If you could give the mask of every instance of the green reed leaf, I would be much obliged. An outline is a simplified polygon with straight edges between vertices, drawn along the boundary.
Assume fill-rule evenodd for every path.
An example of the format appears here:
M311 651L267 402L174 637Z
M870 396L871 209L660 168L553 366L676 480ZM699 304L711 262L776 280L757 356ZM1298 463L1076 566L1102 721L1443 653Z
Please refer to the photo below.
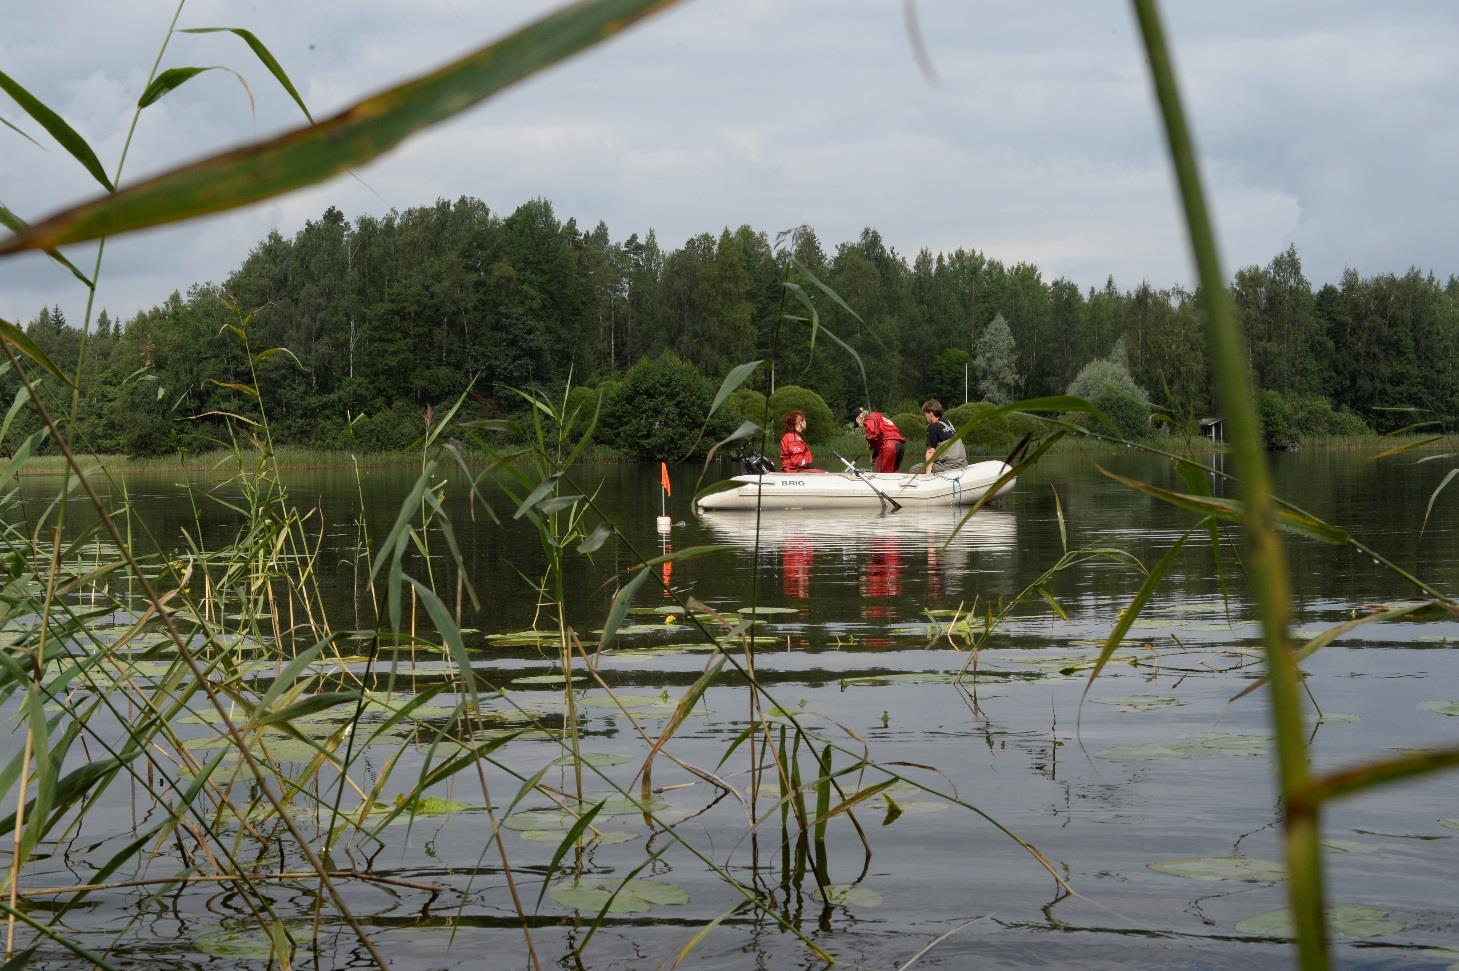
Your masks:
M99 160L87 142L62 118L18 83L0 70L0 89L10 96L31 118L39 124L64 148L104 187L110 192L114 189Z
M1455 468L1450 470L1431 495L1427 504L1420 532L1420 536L1422 536L1433 509L1435 502L1442 491L1459 473L1459 468Z
M361 696L361 692L357 691L322 692L302 699L278 711L265 714L258 722L259 726L274 725L290 722L297 718L304 718L310 715L343 705L358 701Z
M0 117L0 124L24 138L36 147L45 150L31 135L5 118Z
M257 36L247 29L234 27L210 27L206 28L184 28L181 33L203 34L221 32L231 33L241 38L253 52L300 108L307 119L313 124L314 120L303 100L282 66Z
M652 570L646 567L641 570L618 591L613 600L600 639L598 647L600 651L606 647L623 623L634 596L652 574Z
M444 640L466 690L467 696L473 705L478 703L477 681L459 629L449 610L432 589L407 575L407 580L416 592L437 630Z
M1395 782L1417 778L1434 772L1459 766L1459 745L1450 747L1410 753L1362 764L1311 778L1306 785L1290 797L1305 807L1315 807L1331 801Z
M586 555L595 552L602 547L615 531L613 527L606 523L599 523L592 531L577 547L578 552Z
M49 248L45 250L48 257L67 270L86 287L90 289L93 285L91 280L57 249ZM28 226L28 223L3 204L0 204L0 224L14 232L19 232Z
M182 67L168 69L158 74L139 97L137 108L142 109L151 105L193 77L212 70L222 70L234 74L243 85L247 93L248 89L242 78L228 68L217 65L200 67ZM252 99L250 91L250 103Z
M1133 600L1123 611L1101 650L1080 697L1080 711L1095 680L1099 675L1169 570L1173 565L1178 554L1191 534L1189 529L1162 557L1149 573Z
M716 394L706 417L706 421L716 413L720 405L752 375L762 362L761 360L739 364L727 374Z
M659 736L652 746L640 770L641 782L641 798L645 803L652 797L652 764L656 756L692 711L694 706L719 674L726 661L725 656L720 656L711 664L680 698Z
M31 685L26 692L24 707L33 756L34 768L32 783L35 788L35 796L28 811L18 855L21 862L27 861L49 823L50 807L54 791L58 763L65 751L59 752L54 760L51 753L49 728L45 715L41 690L38 685Z
M70 388L74 386L71 380L52 362L47 354L18 326L4 319L0 319L0 339L12 344L19 352L39 365Z
M558 845L542 877L542 885L536 904L539 908L550 886L559 864L568 851L577 844L579 838L603 808L603 802L599 802L580 816L568 830Z
M1096 468L1104 475L1128 487L1168 503L1205 516L1212 516L1222 520L1237 523L1244 522L1244 507L1239 501L1222 498L1196 496L1175 492L1122 476L1096 464ZM1299 510L1284 506L1276 510L1277 525L1286 530L1334 545L1345 545L1352 540L1347 530Z
M460 59L363 100L332 117L264 142L213 156L134 184L111 196L93 199L53 216L0 243L0 254L53 247L230 210L306 186L362 165L394 148L409 136L457 114L488 97L595 44L672 4L675 0L592 0L560 9L505 38L470 53Z

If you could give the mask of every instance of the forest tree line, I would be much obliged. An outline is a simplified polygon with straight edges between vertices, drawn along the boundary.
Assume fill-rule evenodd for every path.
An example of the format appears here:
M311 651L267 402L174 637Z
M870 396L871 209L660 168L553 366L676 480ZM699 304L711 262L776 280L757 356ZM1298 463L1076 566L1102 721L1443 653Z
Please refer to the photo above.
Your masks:
M426 410L440 411L470 389L466 412L475 417L509 414L522 407L512 388L615 387L635 364L672 355L699 372L706 398L735 364L763 358L750 387L794 384L816 391L839 417L855 402L892 412L928 397L997 401L1117 386L1142 427L1153 410L1176 424L1217 413L1196 294L1179 287L1089 288L968 249L903 257L872 228L828 251L809 227L774 238L747 226L694 236L677 249L664 250L652 230L616 242L602 223L587 231L558 218L549 202L535 199L504 215L468 197L351 222L332 207L289 239L271 232L222 284L200 284L122 322L101 311L88 334L74 437L77 448L99 453L163 454L184 446L196 452L223 434L225 412L255 416L261 404L239 389L257 383L275 443L378 450L404 447L420 434ZM1308 416L1303 430L1385 431L1427 420L1447 422L1459 403L1459 280L1417 271L1363 277L1355 270L1313 290L1292 247L1267 264L1240 269L1230 282L1266 415ZM83 335L54 307L31 319L26 330L65 373L76 373ZM70 412L70 391L51 378L42 393L60 414ZM810 315L787 282L811 299L820 330L812 347ZM867 388L853 360L826 331L856 350L865 366ZM12 439L34 428L34 419L16 419ZM17 378L5 373L0 383L13 396Z

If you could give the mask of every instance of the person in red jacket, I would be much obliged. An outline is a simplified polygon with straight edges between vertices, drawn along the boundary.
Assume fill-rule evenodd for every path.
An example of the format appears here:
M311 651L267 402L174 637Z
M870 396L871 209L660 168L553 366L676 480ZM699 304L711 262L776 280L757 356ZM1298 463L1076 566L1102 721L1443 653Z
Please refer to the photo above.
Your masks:
M894 473L898 471L905 452L906 440L894 423L879 413L860 407L853 409L853 422L863 429L872 455L874 471L880 473Z
M812 468L814 459L810 448L802 436L806 426L806 414L801 410L794 410L781 416L785 431L781 441L780 468L781 472L812 471L823 471Z

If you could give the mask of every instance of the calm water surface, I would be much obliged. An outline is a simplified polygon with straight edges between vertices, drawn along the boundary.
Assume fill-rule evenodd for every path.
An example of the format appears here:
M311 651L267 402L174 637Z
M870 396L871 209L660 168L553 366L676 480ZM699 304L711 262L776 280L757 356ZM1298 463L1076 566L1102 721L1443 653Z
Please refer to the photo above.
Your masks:
M1236 548L1194 538L1079 712L1089 660L1143 580L1129 561L1091 560L1048 577L1042 587L1068 618L1035 593L990 635L967 691L946 678L970 662L965 639L938 635L951 611L995 611L1056 565L1066 548L1116 547L1151 565L1192 526L1192 517L1104 479L1094 465L1179 489L1167 463L1125 453L1054 458L956 533L952 511L876 513L692 514L695 469L675 469L668 543L655 532L658 470L627 465L587 468L578 477L623 532L591 557L569 556L570 621L590 649L627 568L666 550L724 544L727 553L672 564L670 588L727 614L754 604L783 610L763 615L754 666L776 703L819 734L974 807L976 812L902 785L891 793L903 814L885 826L886 803L872 799L858 815L871 855L843 816L829 825L830 878L872 893L829 908L782 878L778 813L751 833L747 806L662 759L654 770L662 821L722 871L772 894L781 913L847 967L899 968L944 934L916 967L1236 968L1289 965L1291 951L1276 938L1237 925L1284 904L1282 884L1194 879L1150 868L1173 859L1234 856L1278 860L1278 823L1263 695L1228 701L1256 675L1256 635ZM1379 908L1402 928L1336 947L1346 967L1449 967L1459 946L1459 773L1340 803L1325 817L1331 902ZM428 907L425 895L349 884L349 901L397 967L527 967L525 951L483 811L419 820L347 863L445 889ZM1364 627L1307 662L1311 692L1327 718L1312 724L1313 759L1320 770L1454 741L1459 722L1420 705L1459 699L1458 624L1426 622ZM707 922L725 918L685 959L686 967L817 968L818 959L769 918L735 908L741 898L697 856L634 816L615 816L602 827L632 839L586 851L584 873L617 881L663 851L638 874L686 890L689 902L609 917L582 959L591 968L665 967ZM1451 594L1459 594L1455 495L1441 494L1424 534L1418 529L1445 462L1371 461L1349 453L1276 456L1278 492ZM446 503L479 606L461 618L482 680L507 688L509 703L560 723L561 690L511 680L552 670L554 658L490 639L533 626L543 555L538 537L495 494L496 526L453 483ZM247 927L245 907L229 892L210 887L156 897L99 895L64 919L71 935L127 964L221 967L251 961L200 955L191 942L218 927ZM651 737L707 662L691 624L662 622L671 595L648 583L635 600L634 628L602 651L599 670ZM287 483L321 543L321 578L338 628L373 628L358 545L360 499L349 475L296 474ZM1288 544L1298 628L1307 636L1343 621L1365 605L1414 597L1412 585L1352 551L1293 537ZM139 518L166 548L224 543L238 531L236 515L206 497L209 481L160 474L126 482ZM726 674L676 736L669 751L748 794L747 748L718 763L750 719L746 691ZM69 882L68 859L96 867L146 819L146 799L117 783L113 808L24 876L26 885ZM622 786L632 781L645 748L628 716L585 685L579 699L586 750L637 757L597 769ZM567 967L590 922L549 895L536 910L534 940L545 965ZM365 523L377 543L393 521L414 474L372 470L365 479ZM530 909L556 845L507 832L507 854ZM562 753L557 741L541 735L510 744L501 758L528 776ZM332 928L316 961L325 968L369 964L348 929ZM276 891L275 906L286 916L307 921L313 896L302 886ZM1071 897L995 821L1036 847L1076 890ZM437 590L455 589L449 556L433 558ZM30 479L24 490L33 515L54 483ZM440 794L479 805L481 793L459 780ZM553 767L543 781L570 788L571 770ZM516 790L505 777L492 780L499 806ZM153 874L175 872L175 860L158 860Z

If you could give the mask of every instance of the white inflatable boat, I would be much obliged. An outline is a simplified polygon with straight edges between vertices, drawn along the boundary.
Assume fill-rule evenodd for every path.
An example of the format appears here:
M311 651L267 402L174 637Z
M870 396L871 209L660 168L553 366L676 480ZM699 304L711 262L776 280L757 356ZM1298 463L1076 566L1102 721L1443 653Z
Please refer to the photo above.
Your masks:
M814 473L774 473L738 476L710 488L695 499L697 510L769 509L874 508L888 505L886 499L909 508L968 505L978 502L1011 468L1000 460L971 464L963 469L928 475L905 473L875 473L858 471ZM997 486L997 496L1013 488L1013 477Z

